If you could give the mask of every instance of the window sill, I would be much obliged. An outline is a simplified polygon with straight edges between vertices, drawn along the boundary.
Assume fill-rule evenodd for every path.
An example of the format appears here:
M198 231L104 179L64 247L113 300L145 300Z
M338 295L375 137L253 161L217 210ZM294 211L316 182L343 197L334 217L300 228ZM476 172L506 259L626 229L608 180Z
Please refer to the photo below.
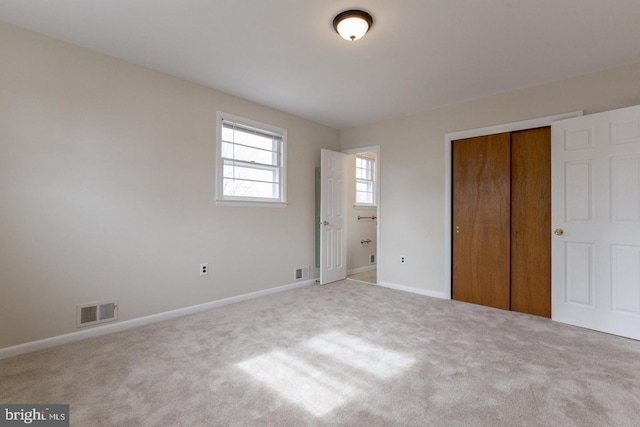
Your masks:
M354 209L357 210L373 210L377 209L377 206L375 205L354 205Z
M227 207L250 207L257 208L255 207L282 208L286 208L288 204L287 202L273 201L252 201L236 200L232 200L216 199L215 202L216 206Z

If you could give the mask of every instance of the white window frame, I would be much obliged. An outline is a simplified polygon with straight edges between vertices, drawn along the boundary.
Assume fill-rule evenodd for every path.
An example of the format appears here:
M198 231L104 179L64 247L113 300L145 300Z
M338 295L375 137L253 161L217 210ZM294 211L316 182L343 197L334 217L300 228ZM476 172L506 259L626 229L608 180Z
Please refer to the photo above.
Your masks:
M377 172L376 167L377 159L371 158L360 154L356 154L354 161L354 203L354 207L359 208L369 208L376 207L377 203ZM372 203L357 202L357 196L358 192L357 187L358 181L367 181L372 183ZM372 180L363 180L357 177L357 172L358 168L357 163L358 158L371 162L371 168Z
M218 111L216 125L217 129L216 146L216 206L265 207L286 207L287 203L287 131L286 129L227 113ZM223 187L224 159L222 156L222 131L223 121L233 122L241 125L257 129L269 133L280 135L282 138L282 144L280 152L279 181L279 198L267 198L236 196L225 196L223 193Z

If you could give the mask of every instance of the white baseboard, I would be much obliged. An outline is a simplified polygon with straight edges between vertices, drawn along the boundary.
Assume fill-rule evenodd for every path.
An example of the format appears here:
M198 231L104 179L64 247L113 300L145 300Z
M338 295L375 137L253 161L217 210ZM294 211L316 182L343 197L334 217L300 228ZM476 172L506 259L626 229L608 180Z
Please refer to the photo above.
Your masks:
M263 290L187 307L120 322L99 326L93 328L26 343L0 349L0 360L19 355L62 345L126 330L158 322L204 311L214 308L234 303L311 285L316 283L316 278L291 284Z
M442 299L450 299L445 292L438 292L402 285L395 284L387 282L379 282L375 284L378 286L412 293L432 297Z
M377 265L373 264L374 265L368 265L364 267L357 268L350 270L347 271L347 275L350 275L365 272L369 271L374 270L377 268Z

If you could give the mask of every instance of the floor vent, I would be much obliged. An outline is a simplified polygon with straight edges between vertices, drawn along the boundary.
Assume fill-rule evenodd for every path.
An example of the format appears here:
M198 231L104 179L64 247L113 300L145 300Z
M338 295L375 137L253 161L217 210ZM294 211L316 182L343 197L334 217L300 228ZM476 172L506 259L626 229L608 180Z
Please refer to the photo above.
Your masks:
M78 328L116 320L117 320L117 309L118 305L117 300L112 300L110 301L106 301L95 303L77 305L77 326Z
M296 281L298 280L302 280L309 279L309 268L307 265L306 267L302 267L295 269L295 273L294 277Z

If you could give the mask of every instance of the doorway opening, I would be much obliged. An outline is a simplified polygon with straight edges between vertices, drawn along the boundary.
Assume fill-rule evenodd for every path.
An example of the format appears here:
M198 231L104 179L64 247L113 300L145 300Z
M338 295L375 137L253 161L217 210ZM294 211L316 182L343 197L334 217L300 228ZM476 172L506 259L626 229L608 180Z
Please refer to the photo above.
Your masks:
M344 151L347 156L346 162L347 200L346 212L347 220L347 278L365 283L378 284L378 253L379 194L379 147L368 147L360 149Z
M316 265L319 269L319 284L325 284L348 278L367 283L378 284L378 255L380 251L379 226L380 204L380 146L371 146L337 152L325 149L321 150L321 167L316 168Z

